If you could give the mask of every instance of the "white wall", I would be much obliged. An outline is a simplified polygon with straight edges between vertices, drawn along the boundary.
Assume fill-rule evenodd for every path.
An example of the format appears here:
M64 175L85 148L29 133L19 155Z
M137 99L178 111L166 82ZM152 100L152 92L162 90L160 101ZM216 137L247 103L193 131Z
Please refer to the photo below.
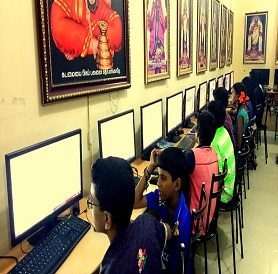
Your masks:
M90 166L98 156L98 143L97 120L129 109L134 108L136 121L137 153L138 157L140 152L139 139L139 128L140 124L139 109L140 105L147 103L158 98L162 98L165 106L165 97L178 91L233 70L235 71L235 80L242 79L241 75L250 69L251 65L242 65L244 25L244 12L262 11L269 10L269 29L267 55L267 66L274 68L274 57L277 29L277 23L274 19L277 15L277 1L252 1L252 11L247 1L237 0L224 0L220 1L235 13L234 53L232 66L205 72L196 76L196 56L193 54L193 73L187 76L177 77L176 67L177 49L177 21L176 17L177 1L170 1L170 37L171 55L170 66L171 70L170 79L159 81L145 85L144 74L144 41L143 1L137 1L129 0L130 18L130 43L131 65L131 88L115 92L74 99L45 106L41 106L40 87L40 79L35 17L35 1L0 1L0 23L1 27L0 36L0 81L1 85L0 102L0 201L0 229L1 233L0 244L0 254L4 254L9 248L8 204L7 199L5 167L4 157L7 153L76 128L81 128L83 133L83 160L84 194L88 193L90 182ZM196 49L196 35L197 23L196 19L197 7L197 1L193 0L194 4L193 49ZM92 144L89 144L88 135L92 135ZM34 195L42 195L42 193L34 193Z

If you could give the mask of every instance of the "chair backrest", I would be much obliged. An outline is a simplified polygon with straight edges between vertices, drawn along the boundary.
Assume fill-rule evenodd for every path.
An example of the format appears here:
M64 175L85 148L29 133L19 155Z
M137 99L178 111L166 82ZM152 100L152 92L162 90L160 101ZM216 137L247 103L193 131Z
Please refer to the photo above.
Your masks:
M266 105L266 110L264 120L264 125L266 126L267 125L267 121L268 113L270 109L271 105L271 98L270 97L266 100L265 107Z
M225 159L222 173L218 174L219 175L212 174L212 179L211 183L210 194L208 204L207 216L206 225L206 233L207 235L210 229L210 225L209 221L212 202L213 199L216 199L216 205L213 218L217 225L220 197L224 191L224 178L226 177L228 169L227 163L227 159ZM215 183L218 183L218 186L216 190L215 189Z
M208 201L207 200L207 196L205 188L205 182L202 183L202 184L199 203L199 206L198 210L194 209L192 210L191 219L191 234L188 248L186 248L184 243L179 244L181 248L180 259L180 269L181 269L180 273L186 273L187 270L192 257L193 255L194 257L194 245L198 238L202 235L203 227L203 219L205 211L206 210ZM202 222L199 221L202 220Z

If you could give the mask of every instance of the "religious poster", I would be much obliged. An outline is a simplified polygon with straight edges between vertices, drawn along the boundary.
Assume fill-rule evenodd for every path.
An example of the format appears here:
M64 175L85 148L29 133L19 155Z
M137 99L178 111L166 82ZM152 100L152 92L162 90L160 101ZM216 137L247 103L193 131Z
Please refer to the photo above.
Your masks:
M170 78L170 45L169 38L170 40L169 23L170 22L169 15L169 0L144 0L144 9L145 31L145 83L147 83L159 80Z
M97 93L107 92L130 87L129 41L128 12L128 1L94 0L41 0L36 2L41 75L42 89L42 104L46 104L79 96L86 96Z
M207 70L207 49L208 39L207 41L208 35L207 36L208 30L208 0L198 0L197 24L197 73L199 73Z
M219 51L219 28L220 8L220 4L218 0L212 0L211 3L211 28L210 55L210 70L214 69L218 67Z
M261 64L266 63L266 48L267 26L268 12L257 12L253 13L249 13L245 14L245 33L244 54L243 63L247 64L250 63L254 63Z
M225 5L221 5L221 11L220 36L220 50L219 67L221 68L225 66L226 60L226 51L227 33L227 8Z
M227 65L231 65L232 64L233 52L233 40L234 22L234 14L230 9L228 12L228 23L227 40L227 54L226 63Z
M178 36L177 34L178 39L177 43L178 47L178 58L177 62L178 66L177 71L178 76L186 74L191 73L193 69L192 58L192 54L193 46L192 48L193 40L193 0L178 0Z

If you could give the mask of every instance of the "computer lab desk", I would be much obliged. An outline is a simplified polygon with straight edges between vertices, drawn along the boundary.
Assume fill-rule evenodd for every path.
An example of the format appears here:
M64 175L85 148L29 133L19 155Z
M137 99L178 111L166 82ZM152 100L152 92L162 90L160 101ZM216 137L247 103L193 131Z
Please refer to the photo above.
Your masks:
M56 273L61 274L92 273L97 270L110 244L107 235L100 233L94 231L93 226L91 228L76 246L64 262L60 267ZM16 264L14 259L0 259L0 274L6 274ZM80 219L81 218L88 221L88 218L92 223L91 213L89 209L86 214L85 210L86 208L86 198L83 198L80 202L80 212L84 212L79 215ZM15 247L5 254L7 256L15 256L18 260L22 259L26 255L21 250L20 244ZM132 215L131 219L135 219L146 210L143 208L141 209L134 209ZM25 239L22 243L22 247L23 251L27 252L31 251L32 247ZM153 185L150 185L147 191L152 191L157 187Z
M94 273L98 268L110 244L108 238L105 234L96 232L94 230L92 226L91 228L76 246L64 262L56 272L58 274ZM80 200L80 212L82 212L79 217L92 223L91 213L90 210L86 210L86 197ZM0 259L0 274L6 274L11 268L15 266L15 260L11 259ZM145 169L150 162L142 160L139 156L132 164L138 171L138 175L143 175ZM19 260L23 258L26 254L21 251L21 247L20 244L8 251L6 256L15 256ZM140 209L134 209L132 213L131 219L135 219L145 211L145 207ZM21 243L23 251L27 252L31 251L32 247L26 239ZM156 185L149 185L146 193L156 190ZM190 129L186 128L181 136L183 138L188 133ZM179 143L178 141L175 145L176 147Z

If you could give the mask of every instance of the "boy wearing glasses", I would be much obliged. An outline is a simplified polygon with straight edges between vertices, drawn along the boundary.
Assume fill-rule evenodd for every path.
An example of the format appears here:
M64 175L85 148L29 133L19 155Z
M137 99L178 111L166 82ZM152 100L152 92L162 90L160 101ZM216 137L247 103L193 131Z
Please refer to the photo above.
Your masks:
M166 242L171 236L171 231L169 225L158 222L154 217L149 214L143 214L138 217L131 223L130 220L134 204L135 194L135 189L132 169L130 165L126 160L115 157L109 157L104 159L98 159L92 167L92 183L88 201L88 205L92 210L92 214L95 230L106 234L110 241L110 245L104 257L100 267L100 273L151 273L162 273L161 262L161 254Z

